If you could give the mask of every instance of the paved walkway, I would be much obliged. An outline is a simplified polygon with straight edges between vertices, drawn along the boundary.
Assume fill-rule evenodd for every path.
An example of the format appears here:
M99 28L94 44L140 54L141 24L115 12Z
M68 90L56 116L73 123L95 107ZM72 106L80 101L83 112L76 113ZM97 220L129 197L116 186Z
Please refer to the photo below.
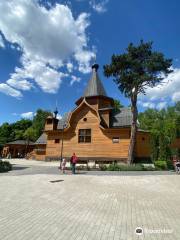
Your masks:
M73 175L69 173L66 175L61 175L57 169L58 163L49 163L21 160L11 160L14 164L15 170L8 173L0 174L0 239L5 240L73 240L124 240L145 239L180 240L180 176L173 173L163 172L152 172L148 173L137 172L133 174L125 173L114 173L103 175L102 172L92 172ZM136 227L142 227L144 234L139 236L135 234Z

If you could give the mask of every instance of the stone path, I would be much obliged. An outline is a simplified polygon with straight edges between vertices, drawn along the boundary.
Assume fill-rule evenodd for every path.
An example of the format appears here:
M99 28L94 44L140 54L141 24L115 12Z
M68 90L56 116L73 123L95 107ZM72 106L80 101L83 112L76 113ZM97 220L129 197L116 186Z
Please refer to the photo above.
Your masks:
M61 175L57 169L58 163L49 163L21 160L11 160L15 165L16 169L11 172L0 175L0 239L5 240L85 240L124 240L145 239L180 240L180 176L173 173L145 173L137 172L133 174L125 173L113 173L105 175L101 173L92 172L74 175ZM135 235L135 229L140 226L144 232L142 235Z

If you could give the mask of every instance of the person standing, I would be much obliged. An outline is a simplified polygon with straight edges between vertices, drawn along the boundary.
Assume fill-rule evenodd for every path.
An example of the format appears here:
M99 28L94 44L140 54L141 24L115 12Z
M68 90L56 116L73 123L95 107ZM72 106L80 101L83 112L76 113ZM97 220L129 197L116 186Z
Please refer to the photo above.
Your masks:
M180 171L180 163L179 159L176 163L175 167L176 173L178 173L179 175Z
M63 174L65 173L66 161L66 159L64 157L62 161L61 167Z
M76 166L76 162L77 164L78 159L75 153L74 152L71 158L71 159L72 173L75 174Z

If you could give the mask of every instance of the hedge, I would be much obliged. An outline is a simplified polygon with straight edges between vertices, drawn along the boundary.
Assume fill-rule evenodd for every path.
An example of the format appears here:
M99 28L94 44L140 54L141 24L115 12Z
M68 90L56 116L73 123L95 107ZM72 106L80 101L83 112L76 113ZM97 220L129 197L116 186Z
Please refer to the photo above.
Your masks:
M12 170L12 166L8 161L4 161L0 160L0 172L6 172Z
M103 165L100 166L100 169L103 171L153 171L156 170L152 167L150 166L144 166L143 164L127 165L110 164L109 166Z

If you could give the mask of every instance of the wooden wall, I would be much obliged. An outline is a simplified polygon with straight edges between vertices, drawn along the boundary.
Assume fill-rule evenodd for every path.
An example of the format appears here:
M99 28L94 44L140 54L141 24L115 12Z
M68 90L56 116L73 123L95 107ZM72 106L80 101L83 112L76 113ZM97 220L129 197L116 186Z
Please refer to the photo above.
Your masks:
M109 127L110 123L110 111L108 110L104 110L100 112L102 113L100 114L103 119L108 127Z
M38 144L40 145L36 145L35 153L36 155L36 159L39 160L45 160L46 152L46 144Z
M124 129L102 130L99 125L99 120L94 111L89 108L85 105L84 105L73 115L71 124L71 128L66 132L64 132L64 142L63 155L66 157L70 157L74 151L79 157L93 157L115 158L120 159L118 158L126 159L127 157L130 139L129 141L129 129ZM46 154L48 156L60 156L61 147L61 143L55 143L54 139L61 139L61 133L57 133L53 132L48 134ZM91 130L92 138L91 143L78 143L78 133L79 129L88 129L89 127ZM119 137L120 139L119 143L113 143L112 140L113 137ZM87 118L87 121L83 121L83 118Z
M37 144L35 147L35 148L31 153L28 158L29 159L44 160L45 160L46 154L46 144Z
M146 157L150 157L151 152L150 145L150 134L146 132L139 132L137 133L136 142L135 151L136 157L142 157L140 158Z
M72 116L69 129L64 131L64 136L63 157L70 158L74 151L79 158L95 159L114 160L127 160L130 140L130 128L112 129L107 129L103 130L99 124L99 119L96 112L89 107L85 104L75 111ZM45 153L36 153L36 158L39 160L44 160L46 156L46 158L59 158L61 154L62 138L62 131L48 131L47 144ZM136 152L136 157L150 157L150 151L149 134L145 132L138 132L137 137L135 152ZM78 135L79 129L91 129L91 143L78 143ZM119 143L113 143L112 139L115 137L119 138ZM59 139L59 143L55 143L55 139ZM86 121L82 120L86 117Z

